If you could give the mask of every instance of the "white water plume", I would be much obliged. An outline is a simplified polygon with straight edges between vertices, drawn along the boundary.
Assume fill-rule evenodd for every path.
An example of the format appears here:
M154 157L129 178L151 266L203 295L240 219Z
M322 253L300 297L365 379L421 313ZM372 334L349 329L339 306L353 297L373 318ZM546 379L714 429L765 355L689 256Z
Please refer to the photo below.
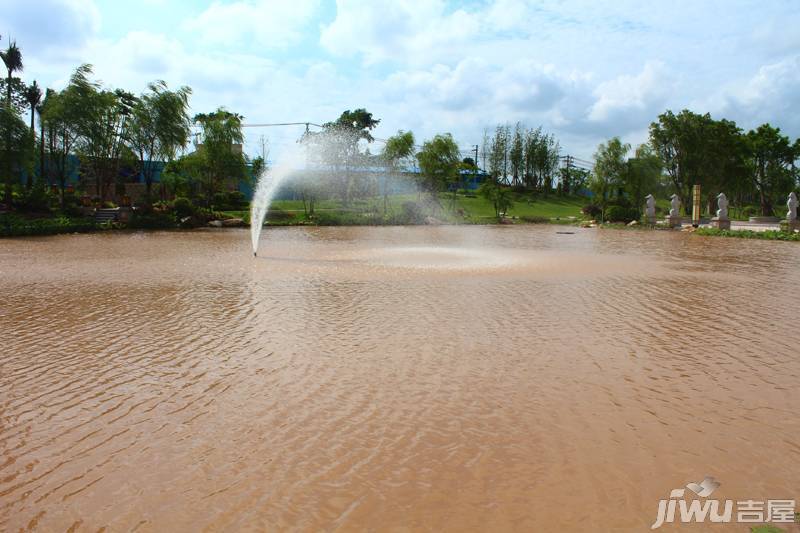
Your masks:
M257 255L261 233L272 199L281 187L292 175L297 170L297 166L301 161L299 150L294 150L273 168L264 169L257 179L257 183L251 204L251 217L250 221L252 245L254 256Z

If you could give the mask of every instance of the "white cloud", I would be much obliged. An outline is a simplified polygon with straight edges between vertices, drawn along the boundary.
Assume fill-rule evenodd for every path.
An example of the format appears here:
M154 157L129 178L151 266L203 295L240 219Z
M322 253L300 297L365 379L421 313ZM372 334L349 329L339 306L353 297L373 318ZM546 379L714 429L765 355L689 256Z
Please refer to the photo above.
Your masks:
M27 2L21 2L13 0L0 0L0 12L3 18L0 30L4 38L9 36L17 40L24 54L32 54L54 58L66 56L79 49L89 40L95 36L100 27L100 13L92 0L35 0Z
M334 21L322 29L320 41L324 48L338 56L362 56L366 64L372 64L387 60L398 60L413 64L426 63L449 52L458 53L454 48L457 44L466 42L477 34L479 27L477 16L462 10L447 13L445 1L440 0L398 0L391 2L377 2L370 0L337 0L337 15Z
M219 44L233 46L244 43L252 39L259 46L274 49L286 48L300 40L306 27L314 14L318 6L318 0L242 0L230 3L216 1L198 16L186 21L183 26L187 31L199 33L199 41L211 44Z
M588 112L588 121L595 123L613 123L623 129L639 126L645 121L651 120L662 111L669 95L673 93L674 81L663 63L656 61L646 63L642 71L635 75L622 75L599 84L593 93L597 99Z
M769 122L795 137L800 136L800 117L797 112L800 107L800 55L796 55L762 66L751 77L732 83L728 83L722 90L714 92L709 98L699 100L693 107L712 112L716 115L736 120L741 127L751 129L765 122Z

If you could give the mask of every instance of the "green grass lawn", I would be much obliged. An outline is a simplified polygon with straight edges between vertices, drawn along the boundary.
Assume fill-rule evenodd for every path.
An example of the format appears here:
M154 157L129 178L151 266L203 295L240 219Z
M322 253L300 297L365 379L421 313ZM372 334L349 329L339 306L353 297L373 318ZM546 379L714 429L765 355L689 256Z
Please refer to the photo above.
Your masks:
M459 223L496 223L494 208L491 203L480 195L457 194L455 209L452 209L452 194L443 193L438 196L439 205L434 204L427 195L393 195L388 197L386 209L387 217L402 212L404 202L418 202L424 205L425 214L446 222ZM590 201L584 197L551 195L544 197L527 194L513 194L514 204L506 214L508 218L549 219L558 219L565 220L569 217L581 218L581 208ZM353 201L345 207L340 200L334 198L315 202L315 214L327 220L339 218L343 224L357 223L357 217L370 212L382 217L384 213L384 197L372 197ZM314 223L306 218L302 200L277 200L272 202L267 219L270 224L291 224ZM249 211L225 211L227 215L249 220Z

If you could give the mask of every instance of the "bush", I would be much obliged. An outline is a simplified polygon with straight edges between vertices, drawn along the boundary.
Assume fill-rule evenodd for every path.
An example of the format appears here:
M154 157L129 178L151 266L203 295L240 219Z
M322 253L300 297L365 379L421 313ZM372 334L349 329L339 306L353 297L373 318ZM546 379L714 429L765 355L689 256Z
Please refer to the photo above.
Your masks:
M595 204L588 204L582 208L582 213L586 216L593 219L597 219L601 216L602 210L600 206Z
M607 202L606 206L608 207L615 206L624 208L629 209L634 207L631 202L627 197L623 196L617 196Z
M173 203L173 209L177 218L180 219L193 216L195 213L195 207L192 202L188 198L182 197L176 197Z
M230 206L228 202L228 194L224 192L220 192L213 195L212 203L213 209L220 211L230 209Z
M606 209L605 221L610 222L620 222L627 223L636 220L640 220L641 215L637 208L629 208L616 205L612 205Z
M230 191L227 196L227 202L232 210L240 210L245 209L249 207L249 202L243 193L239 191Z
M540 224L544 223L548 223L551 221L548 217L529 215L522 215L518 218L522 221L528 223Z
M53 218L49 218L29 219L9 214L4 215L0 215L0 236L22 236L47 235L85 231L89 231L99 228L95 224L93 219L72 219L64 216Z
M154 211L150 213L135 213L130 220L129 227L136 229L155 229L176 228L176 223L174 217L169 213Z
M402 204L402 213L400 217L400 224L419 224L423 223L425 218L422 206L416 202L412 201L407 201Z
M754 206L746 206L742 211L742 216L748 218L754 216L758 216L760 213L760 209Z
M104 201L102 207L104 208L108 208L112 209L117 207L117 206L114 202L110 201Z
M17 199L20 211L27 212L48 212L50 209L50 199L44 186L38 185L33 187L29 190L25 190Z

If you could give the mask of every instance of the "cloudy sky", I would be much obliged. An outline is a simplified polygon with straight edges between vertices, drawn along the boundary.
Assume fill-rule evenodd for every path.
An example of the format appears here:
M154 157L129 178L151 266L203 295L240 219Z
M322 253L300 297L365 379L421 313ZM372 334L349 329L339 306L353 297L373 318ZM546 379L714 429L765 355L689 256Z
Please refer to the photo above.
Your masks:
M376 135L385 138L400 129L412 130L420 141L438 132L451 132L464 150L481 141L484 129L505 122L542 126L560 139L563 153L590 158L598 142L617 134L633 145L646 140L648 124L664 109L690 109L736 120L745 129L769 120L794 138L800 136L800 0L679 0L652 2L637 0L512 0L452 2L441 0L224 0L206 1L140 0L138 4L113 0L0 0L0 34L13 36L24 53L24 79L60 89L78 63L93 63L97 78L107 85L141 93L147 82L162 78L171 86L188 85L193 89L192 112L211 111L220 105L244 115L247 123L322 121L335 119L343 109L365 107L382 121ZM247 129L247 153L257 154L260 134L268 137L274 157L296 139L302 128Z

